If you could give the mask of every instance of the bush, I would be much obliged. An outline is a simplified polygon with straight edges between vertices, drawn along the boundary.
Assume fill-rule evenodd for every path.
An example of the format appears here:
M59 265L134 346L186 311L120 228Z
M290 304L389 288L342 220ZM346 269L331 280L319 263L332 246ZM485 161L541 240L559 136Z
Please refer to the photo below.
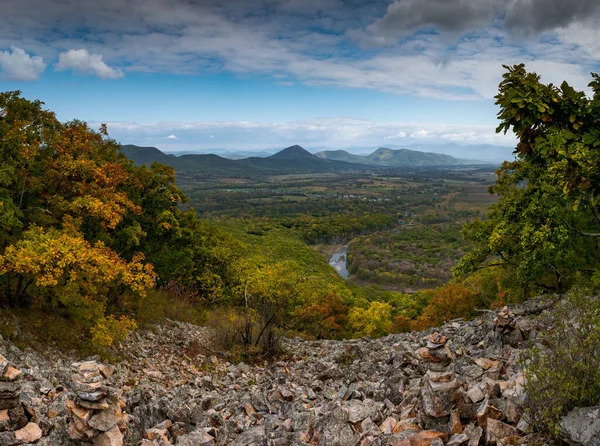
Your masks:
M586 297L584 292L577 290L569 293L566 300L560 303L554 311L546 317L545 322L549 328L541 336L541 345L535 345L525 352L522 361L525 368L527 403L530 416L537 429L548 430L554 435L558 434L561 417L575 407L584 407L597 404L600 396L600 299L596 297Z

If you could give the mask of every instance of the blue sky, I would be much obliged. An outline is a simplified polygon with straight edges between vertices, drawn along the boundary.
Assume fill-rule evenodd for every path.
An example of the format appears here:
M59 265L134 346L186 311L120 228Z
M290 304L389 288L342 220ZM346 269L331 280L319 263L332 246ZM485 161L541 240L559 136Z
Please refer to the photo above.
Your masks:
M155 146L168 151L207 150L217 148L243 150L282 147L296 143L308 148L359 148L443 143L515 145L513 136L495 134L497 110L493 98L502 73L502 64L524 63L545 81L559 83L566 79L578 89L585 89L591 71L599 71L600 45L600 2L593 0L432 0L106 0L3 0L0 4L0 90L22 90L25 97L40 99L63 120L76 118L88 121L93 127L106 122L112 136L123 143Z

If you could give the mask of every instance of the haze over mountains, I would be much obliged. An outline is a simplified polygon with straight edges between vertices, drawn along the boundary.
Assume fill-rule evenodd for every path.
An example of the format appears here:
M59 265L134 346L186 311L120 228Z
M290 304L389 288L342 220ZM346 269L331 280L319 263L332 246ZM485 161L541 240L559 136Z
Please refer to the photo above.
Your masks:
M132 145L122 145L122 150L126 156L133 160L137 164L150 164L154 161L173 166L179 173L203 173L215 175L249 175L272 174L309 173L319 173L370 169L374 168L410 166L448 166L474 163L472 161L460 159L444 154L425 152L403 149L380 148L368 155L355 155L342 150L324 151L313 154L298 145L291 146L276 153L265 157L254 156L240 159L231 159L213 154L185 154L178 156L171 154L166 154L154 147L143 147Z
M406 145L386 144L379 148L387 148L397 150L404 149L417 152L427 152L449 156L470 162L493 163L500 163L504 161L513 159L513 147L488 144L475 144L465 145L452 142L442 143L427 142L429 143L415 143ZM209 150L191 151L175 151L162 148L164 153L179 156L193 154L215 154L227 159L241 159L253 157L268 157L278 152L282 148L269 148L253 150L240 150L221 148L217 148ZM364 157L371 155L374 150L372 147L348 147L340 150L327 147L317 147L311 146L310 152L318 156L329 159L340 157L341 160L363 164L368 163L362 158L353 158L357 155ZM325 155L319 154L326 151Z

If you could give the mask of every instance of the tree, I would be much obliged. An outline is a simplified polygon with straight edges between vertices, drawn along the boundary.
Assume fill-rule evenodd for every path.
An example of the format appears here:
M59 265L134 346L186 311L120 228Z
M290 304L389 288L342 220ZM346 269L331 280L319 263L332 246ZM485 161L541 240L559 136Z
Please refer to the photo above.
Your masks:
M392 322L392 307L387 303L375 301L370 303L369 307L366 309L359 307L350 308L348 315L349 324L356 334L362 336L384 336L390 333Z
M506 269L523 296L537 290L562 291L570 286L577 271L589 276L598 272L600 265L600 210L600 78L594 73L590 85L593 95L590 99L564 82L560 87L541 83L538 74L526 72L524 64L506 68L495 103L500 107L498 132L513 131L518 139L514 161L506 162L497 171L498 178L489 191L500 196L500 200L493 206L487 220L477 220L464 226L463 236L475 246L459 263L453 273L462 278L480 269L498 265Z
M127 317L115 317L108 311L119 310L126 298L142 299L146 289L155 285L152 265L144 262L144 256L140 249L122 249L125 245L132 248L141 243L130 241L145 235L140 223L145 203L132 193L133 186L144 188L140 173L120 151L117 143L108 137L105 126L95 133L83 122L60 123L52 113L43 109L41 101L29 101L21 97L19 92L0 93L0 224L3 230L0 236L0 301L4 306L21 307L34 304L51 308L59 307L67 310L73 317L89 322L96 341L106 344L112 342L113 335L134 326ZM125 233L129 240L118 242Z

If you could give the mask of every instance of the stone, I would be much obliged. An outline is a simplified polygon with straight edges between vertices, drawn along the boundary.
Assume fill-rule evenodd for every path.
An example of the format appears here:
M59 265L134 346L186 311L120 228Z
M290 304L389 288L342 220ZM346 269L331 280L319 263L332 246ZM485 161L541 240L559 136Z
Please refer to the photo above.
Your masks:
M458 434L462 433L463 429L462 422L461 424L460 416L457 410L453 410L450 415L450 419L449 426L451 435L452 434Z
M105 379L109 379L112 375L114 372L115 368L116 367L107 365L101 364L98 365L98 370L102 375Z
M379 425L379 429L385 434L391 434L393 431L397 423L396 419L392 417L388 417Z
M378 436L382 433L378 426L370 419L372 418L365 418L361 423L361 431L364 437L365 436Z
M600 446L600 406L593 406L595 407L575 408L561 418L560 433L563 438L572 444L577 444L585 446Z
M469 437L465 434L455 434L450 437L450 438L447 443L446 446L458 446L468 442L469 441Z
M391 443L398 446L431 446L434 441L439 439L443 441L447 439L447 433L441 432L428 430L416 433L401 441L397 443Z
M104 391L98 391L94 392L84 392L78 393L78 397L82 400L84 400L90 402L97 402L101 400L106 396L106 392Z
M358 423L367 418L375 415L374 412L374 401L369 401L351 400L342 404L342 408L348 413L348 421L353 424Z
M32 443L38 441L42 436L42 431L40 427L35 423L29 422L26 426L21 429L17 430L14 434L16 439L21 441L24 443Z
M424 412L428 415L435 418L443 417L449 415L451 410L455 406L454 399L454 394L457 388L457 383L456 378L448 382L440 383L436 383L426 379L421 391L421 396Z
M499 361L494 360L486 358L475 358L473 361L485 370L498 367Z
M451 381L455 378L455 374L453 370L449 370L437 372L430 370L427 371L427 376L431 381L436 382L447 382Z
M9 362L1 353L0 355L0 376L3 376L9 366Z
M181 436L177 440L175 444L178 446L211 446L215 445L215 438L207 433L203 431L194 431L194 432Z
M486 443L489 445L494 445L504 440L511 439L518 439L520 436L517 429L514 427L502 422L501 421L489 418L487 421L486 438Z
M483 400L485 396L479 386L476 386L467 391L467 395L469 398L473 403L477 403Z
M84 423L88 421L92 414L92 410L84 408L79 407L73 400L67 400L66 407L71 414L75 417L83 421Z
M498 420L502 418L502 412L490 404L489 399L486 398L481 404L477 412L477 416L478 426L485 427L488 419L493 419Z
M120 419L115 413L114 409L110 408L103 410L96 414L90 417L87 423L91 427L100 431L105 432L110 430L117 425Z
M472 424L468 424L464 429L463 432L469 439L468 446L478 446L481 438L483 435L483 430L481 427L477 427Z
M105 397L99 401L95 402L83 400L78 400L78 405L83 408L91 410L101 410L108 409L110 406L107 401Z
M15 438L15 436L14 432L0 432L0 446L11 446L15 445L22 444L22 441Z
M123 446L124 438L118 426L115 426L107 432L103 432L96 436L92 440L94 446Z

